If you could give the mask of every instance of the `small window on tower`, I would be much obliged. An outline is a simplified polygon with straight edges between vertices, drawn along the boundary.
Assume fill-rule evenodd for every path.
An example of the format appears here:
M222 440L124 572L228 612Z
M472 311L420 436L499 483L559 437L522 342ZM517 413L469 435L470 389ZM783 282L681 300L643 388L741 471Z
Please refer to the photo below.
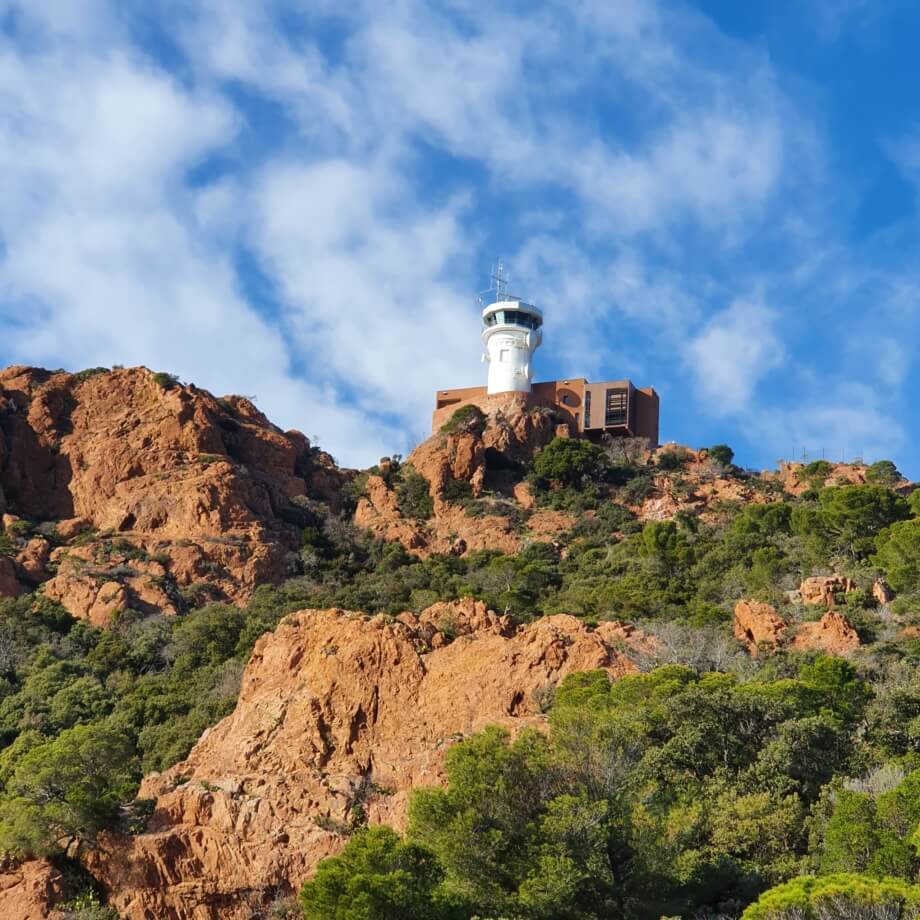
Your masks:
M499 361L502 363L510 363L510 349L501 349L499 355Z

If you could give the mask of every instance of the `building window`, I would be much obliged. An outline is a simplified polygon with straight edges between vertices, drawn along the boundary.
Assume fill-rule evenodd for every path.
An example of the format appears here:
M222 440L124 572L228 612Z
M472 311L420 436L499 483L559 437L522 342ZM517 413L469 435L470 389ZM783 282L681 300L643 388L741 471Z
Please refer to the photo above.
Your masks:
M584 399L584 428L590 428L591 422L591 391L586 389Z
M501 349L499 353L499 359L500 363L510 363L510 349Z
M540 320L526 312L515 310L499 310L487 317L484 323L488 326L495 325L513 325L529 329L537 329L541 324Z
M628 397L628 390L624 389L607 389L606 393L605 416L605 427L619 426L623 426L627 424Z

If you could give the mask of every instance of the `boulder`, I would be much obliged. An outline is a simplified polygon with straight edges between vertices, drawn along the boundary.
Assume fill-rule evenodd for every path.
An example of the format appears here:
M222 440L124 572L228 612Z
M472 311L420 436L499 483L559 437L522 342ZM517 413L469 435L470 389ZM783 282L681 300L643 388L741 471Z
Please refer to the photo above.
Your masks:
M856 590L856 585L850 578L836 574L829 576L813 576L805 579L800 585L799 592L802 602L809 605L824 605L830 607L835 606L840 595Z
M832 655L847 655L859 649L862 643L855 629L845 617L833 611L829 611L819 621L800 624L789 646L798 651L818 651Z
M51 545L44 537L36 537L27 541L24 547L18 551L15 559L20 579L32 589L50 577L47 567L50 557Z
M46 861L37 859L22 861L4 858L0 862L0 915L11 920L63 920L64 914L54 909L55 905L67 897L67 889L61 872Z
M894 597L894 592L884 579L880 578L874 581L872 588L872 594L879 605L883 606L891 602Z
M733 633L736 639L744 644L752 656L756 656L761 648L776 648L784 639L788 628L786 623L778 614L775 608L770 604L751 600L739 600L735 607Z

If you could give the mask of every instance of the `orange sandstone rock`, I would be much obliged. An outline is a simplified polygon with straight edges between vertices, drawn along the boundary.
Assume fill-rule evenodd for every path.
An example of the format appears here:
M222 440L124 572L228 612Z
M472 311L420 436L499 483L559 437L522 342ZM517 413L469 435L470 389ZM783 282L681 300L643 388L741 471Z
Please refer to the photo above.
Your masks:
M872 590L872 594L879 605L885 605L891 602L894 597L894 592L884 579L878 579L873 583Z
M836 603L839 595L853 591L856 587L855 583L847 577L838 575L830 576L813 576L805 579L800 585L799 593L804 604L815 605L822 604L832 608Z
M846 618L833 611L829 611L819 621L802 623L797 630L790 647L796 650L820 651L831 655L846 655L858 649L862 644L856 631Z
M37 537L27 541L24 547L20 549L15 558L20 580L31 587L35 587L49 577L47 569L47 565L50 557L51 545L45 538Z
M349 474L337 469L329 456L312 449L303 434L276 429L246 398L230 396L219 400L192 385L164 387L147 368L117 370L85 377L14 366L0 372L0 483L5 505L12 503L23 518L55 522L58 539L98 548L115 538L170 558L167 572L161 576L179 587L201 582L212 588L216 596L243 602L258 582L277 581L286 575L288 554L297 546L300 513L291 501L311 494L334 502ZM77 615L87 615L95 600L83 572L65 563L50 591ZM159 597L151 580L139 584L114 575L137 604L170 612L165 593ZM37 545L17 560L22 580L32 586L48 578ZM94 582L122 563L113 559L92 558ZM7 531L16 519L4 517Z
M751 600L739 600L734 609L734 636L745 645L751 655L756 655L761 646L775 648L784 640L787 629L787 625L772 605Z
M18 861L4 858L0 863L0 915L11 920L55 920L64 916L54 909L54 905L65 899L66 893L63 877L59 871L43 860Z
M443 782L443 753L452 743L492 723L516 729L544 723L541 700L568 673L602 667L614 677L634 669L614 640L625 628L608 623L592 633L576 618L564 615L543 619L517 630L476 602L462 601L452 605L434 605L417 618L408 614L395 623L338 610L307 610L287 617L272 634L261 637L246 669L236 711L201 737L186 762L144 780L139 796L157 800L146 832L130 838L109 835L89 865L111 892L112 903L127 920L165 916L180 920L240 920L251 917L254 899L297 890L320 858L340 850L346 840L335 828L349 824L360 808L372 822L404 827L409 789L417 785ZM449 621L454 639L429 652L426 640Z

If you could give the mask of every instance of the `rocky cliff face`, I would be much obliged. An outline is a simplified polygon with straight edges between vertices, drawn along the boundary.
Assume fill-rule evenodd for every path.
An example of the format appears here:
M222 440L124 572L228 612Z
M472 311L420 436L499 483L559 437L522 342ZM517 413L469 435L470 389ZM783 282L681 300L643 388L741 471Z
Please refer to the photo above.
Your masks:
M306 611L289 616L275 632L260 639L245 673L236 712L204 734L186 761L145 781L139 795L157 801L146 832L132 838L107 837L89 865L106 886L119 913L130 920L169 917L179 920L251 918L254 908L298 888L319 860L344 846L343 830L365 820L404 826L409 789L441 781L443 752L459 739L492 723L507 726L540 725L553 687L569 672L604 667L613 677L634 670L624 650L634 634L611 622L591 632L576 618L556 615L517 630L477 602L436 605L418 617L406 613L393 623L340 610Z
M64 920L64 914L54 909L54 905L69 896L69 891L61 872L43 860L30 860L23 862L5 859L0 862L0 911L4 917L17 920Z
M509 553L518 551L527 539L551 540L574 523L569 516L549 511L535 511L522 528L508 515L508 504L529 512L531 504L527 492L514 487L524 464L559 434L568 435L568 426L560 426L550 411L528 405L522 394L500 394L485 403L486 414L474 416L452 430L437 433L418 446L405 461L428 481L434 509L431 519L422 522L401 515L395 493L380 476L369 476L365 496L359 500L354 522L382 539L401 542L408 550L421 556L450 552L460 555L478 549L494 549ZM452 484L465 483L471 498L478 498L486 487L507 495L507 505L495 504L494 509L473 517L449 497Z
M0 372L0 508L6 533L16 541L15 572L0 571L0 594L46 583L46 594L60 601L73 614L103 624L114 610L128 606L171 613L181 606L181 591L195 586L215 597L243 600L257 583L277 581L285 575L288 552L297 545L300 497L311 494L334 498L344 478L328 456L312 449L302 433L279 431L248 400L234 395L220 400L194 386L182 386L140 367L81 376L16 366Z

